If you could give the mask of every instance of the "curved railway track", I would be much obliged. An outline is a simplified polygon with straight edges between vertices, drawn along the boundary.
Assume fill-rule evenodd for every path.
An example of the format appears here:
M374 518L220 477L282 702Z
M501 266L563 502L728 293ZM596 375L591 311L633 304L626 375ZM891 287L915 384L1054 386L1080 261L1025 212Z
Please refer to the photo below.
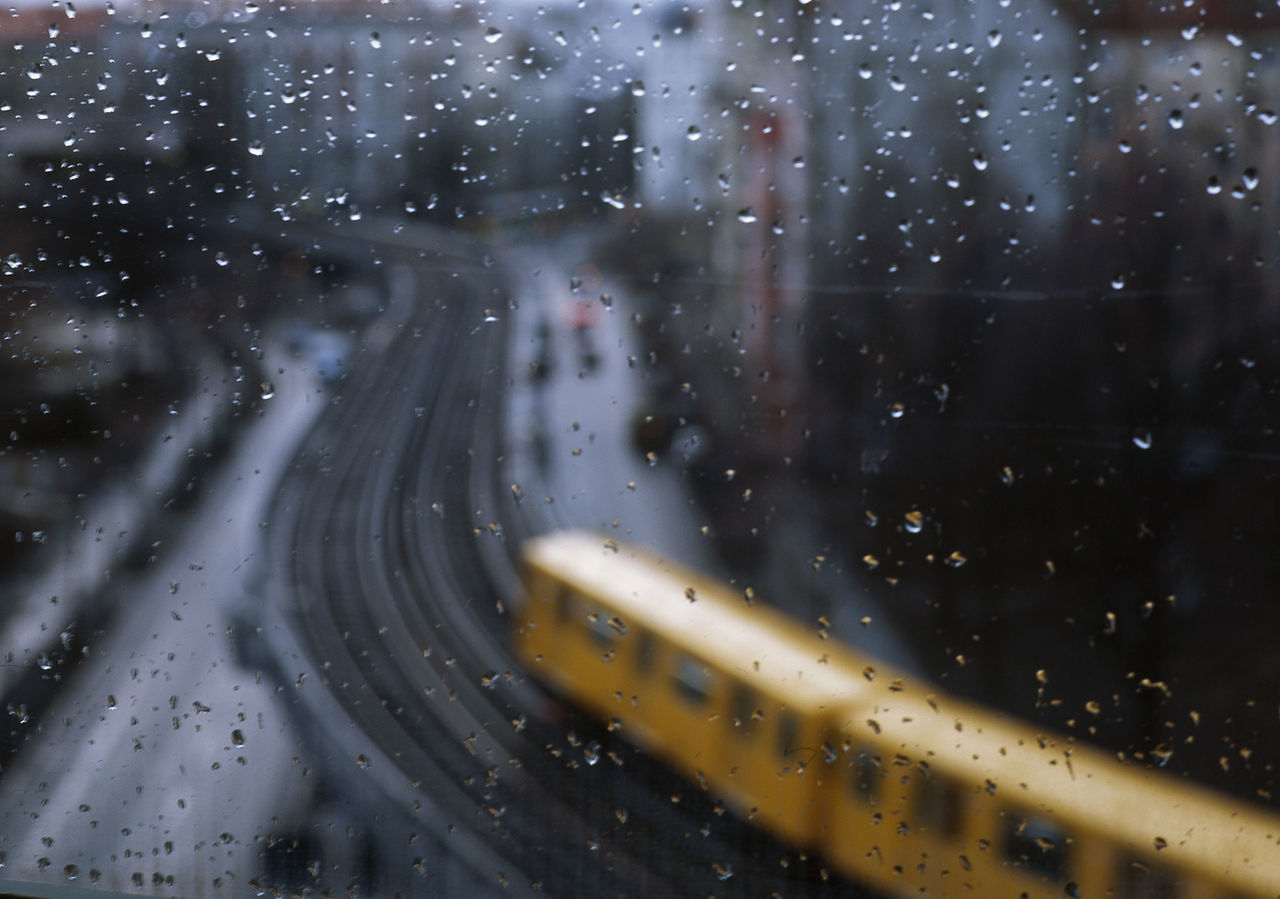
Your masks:
M714 801L594 724L566 710L518 671L506 647L503 601L516 580L513 553L523 536L559 524L560 511L522 508L501 481L504 322L483 307L504 307L504 288L495 272L465 247L450 246L427 261L417 249L382 243L375 248L396 294L389 305L403 313L385 345L363 352L329 413L323 416L282 485L270 529L272 569L285 570L283 607L301 649L314 661L343 714L403 775L416 795L391 797L412 808L435 810L418 852L465 855L467 868L452 864L450 878L517 892L529 888L557 895L729 895L847 893L853 889L720 809Z

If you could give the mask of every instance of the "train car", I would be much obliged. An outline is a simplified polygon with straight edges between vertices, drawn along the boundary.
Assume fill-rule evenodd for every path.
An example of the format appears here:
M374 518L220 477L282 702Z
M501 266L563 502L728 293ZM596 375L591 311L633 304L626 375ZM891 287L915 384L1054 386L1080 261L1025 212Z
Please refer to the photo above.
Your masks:
M840 739L847 761L844 788L831 790L826 804L823 853L840 869L891 893L938 896L965 894L991 896L1105 896L1117 899L1173 899L1280 896L1280 820L1260 810L1144 768L1124 764L1102 751L947 696L926 694L924 685L912 683L896 694L850 711Z
M519 613L514 646L531 671L586 709L619 726L624 736L713 790L739 812L796 845L817 845L821 818L815 813L828 764L817 763L824 743L832 753L839 725L837 713L871 687L854 672L815 663L803 627L767 608L751 605L705 577L589 534L563 533L530 541L525 548L526 602Z
M949 696L901 675L692 570L596 534L564 531L530 540L524 548L524 597L514 618L513 647L534 675L718 796L739 813L800 849L817 850L848 876L895 895L1056 897L1065 895L1152 899L1280 897L1280 817L1111 757L1103 752Z

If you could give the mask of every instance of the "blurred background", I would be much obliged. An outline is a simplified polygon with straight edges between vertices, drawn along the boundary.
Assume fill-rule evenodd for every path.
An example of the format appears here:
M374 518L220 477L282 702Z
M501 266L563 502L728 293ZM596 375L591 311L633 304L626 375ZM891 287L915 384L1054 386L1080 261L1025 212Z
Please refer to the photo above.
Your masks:
M0 565L0 687L0 873L28 895L66 895L81 887L194 896L349 887L368 895L537 887L620 891L593 840L640 841L624 815L588 820L565 855L531 853L505 798L446 766L455 799L401 761L437 738L360 716L371 705L430 722L451 678L520 680L500 653L519 536L566 525L612 528L753 590L805 622L970 698L1274 809L1277 702L1278 378L1279 9L1261 2L727 0L723 2L10 2L0 10ZM409 614L438 629L443 605L483 607L463 650L379 643ZM509 733L528 699L517 692L442 734ZM699 862L662 871L683 890L753 891ZM336 546L356 547L347 574L397 540L396 555L350 581L315 579ZM413 613L393 592L417 567L470 573L416 587ZM482 769L558 759L541 736ZM823 879L781 880L778 892L840 891ZM654 838L654 871L688 848ZM439 666L445 686L423 699L423 665ZM692 801L684 831L721 815ZM743 832L730 831L712 853L742 852ZM677 791L657 773L628 792ZM585 793L607 788L561 771Z

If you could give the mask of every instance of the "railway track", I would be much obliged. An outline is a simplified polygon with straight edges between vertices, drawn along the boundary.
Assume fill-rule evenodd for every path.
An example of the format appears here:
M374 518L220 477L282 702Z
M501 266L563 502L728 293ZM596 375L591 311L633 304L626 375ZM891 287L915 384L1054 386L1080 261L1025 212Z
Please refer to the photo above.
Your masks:
M459 829L469 832L471 868L449 876L509 891L611 895L847 894L854 889L730 815L707 796L593 723L565 708L522 674L507 651L504 603L515 580L514 552L523 537L557 523L562 512L523 509L502 482L503 320L484 308L502 308L504 287L491 267L456 249L428 260L402 243L381 246L377 253L389 275L394 333L363 355L282 485L271 526L273 567L288 565L283 601L300 644L317 665L343 712L413 784L415 807L432 806L437 834L424 838L435 852L453 853Z

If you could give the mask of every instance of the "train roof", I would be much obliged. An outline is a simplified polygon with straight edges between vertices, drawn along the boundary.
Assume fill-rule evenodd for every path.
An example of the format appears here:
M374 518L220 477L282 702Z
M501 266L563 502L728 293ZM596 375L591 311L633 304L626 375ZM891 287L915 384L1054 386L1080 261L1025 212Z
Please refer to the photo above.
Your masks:
M862 697L871 687L861 667L841 644L822 640L815 631L766 606L747 603L744 595L673 561L589 532L550 533L525 543L525 562L546 570L619 616L627 626L640 625L667 642L705 660L711 667L735 675L763 694L775 696L797 709L813 711L836 708Z

